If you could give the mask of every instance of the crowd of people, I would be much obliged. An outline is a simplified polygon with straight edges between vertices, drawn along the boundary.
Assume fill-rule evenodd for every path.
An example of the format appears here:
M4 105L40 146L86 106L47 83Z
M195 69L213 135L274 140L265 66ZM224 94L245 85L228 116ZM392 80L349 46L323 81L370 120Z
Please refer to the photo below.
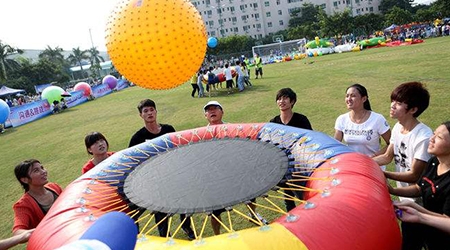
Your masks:
M262 78L263 76L263 68L262 70L263 63L262 58L256 53L252 61L243 55L238 60L227 62L229 61L223 61L223 65L212 64L207 67L205 62L200 69L192 76L190 81L192 88L191 97L205 97L205 89L209 97L211 97L211 93L218 90L219 87L224 89L223 83L224 81L228 96L229 95L235 92L241 92L245 90L245 88L249 88L253 86L251 82L251 74L250 65L255 67L255 79Z
M429 107L430 94L421 82L408 82L399 85L391 92L389 117L396 120L392 130L384 116L372 111L367 90L362 84L353 84L346 89L344 99L348 112L336 118L334 139L343 142L356 151L371 157L380 167L386 177L387 189L391 194L399 197L399 201L394 202L398 217L402 222L403 249L445 249L450 241L450 182L450 122L448 121L437 127L434 132L417 118ZM4 241L8 246L25 242L63 190L59 185L49 182L46 170L38 159L29 159L18 164L14 171L18 181L26 193L13 205L14 215L13 237ZM139 102L137 109L145 125L130 138L129 148L168 133L175 132L175 128L169 124L160 123L157 118L158 113L155 101L148 99ZM291 88L282 88L275 94L275 101L280 113L269 122L305 129L314 130L306 115L292 111L298 97ZM109 149L109 144L105 136L99 132L93 132L86 135L84 140L87 153L93 157L82 168L81 173L86 173L113 154ZM224 108L218 101L210 101L202 107L208 127L223 124ZM159 212L155 214L155 222L158 226L159 236L168 237L167 214ZM220 234L221 224L221 215L226 209L219 209L212 212L211 224L214 234ZM249 206L249 217L251 221L266 224L266 220L256 212L256 199L252 199ZM181 226L188 239L194 240L195 236L186 215L180 215ZM296 207L294 199L286 199L285 204L286 212ZM286 197L302 199L302 192L288 191ZM278 185L282 186L293 175L287 174ZM384 166L394 162L394 171L387 170ZM396 181L396 188L389 185L389 180ZM141 210L138 216L144 211L133 204L131 209ZM233 83L227 81L227 88ZM238 85L244 85L244 79ZM262 78L262 70L258 75Z

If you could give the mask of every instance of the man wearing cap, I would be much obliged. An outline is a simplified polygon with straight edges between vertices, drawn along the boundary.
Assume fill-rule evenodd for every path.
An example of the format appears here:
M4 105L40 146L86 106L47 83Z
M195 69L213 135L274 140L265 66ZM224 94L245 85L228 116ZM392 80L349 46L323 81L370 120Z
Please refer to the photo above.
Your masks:
M204 109L205 117L208 121L208 126L219 125L226 123L222 119L224 113L222 105L216 101L210 101L202 108ZM211 224L213 231L215 235L220 235L220 230L221 224L213 217L211 220ZM249 216L256 220L260 220L263 224L267 224L267 221L261 216L257 213L256 213L256 209L254 204L250 203L249 205L253 211L254 210L259 219L254 218L254 216L249 213ZM214 216L221 220L221 213L226 211L224 209L219 209L213 211ZM256 199L252 199L251 202L256 202Z
M157 122L157 112L156 105L154 101L149 99L144 99L139 103L138 107L137 107L141 118L144 120L144 127L137 131L132 137L129 144L129 147L135 146L148 140L154 139L167 133L176 132L172 125L166 124L161 124ZM159 235L166 238L168 229L168 219L166 218L167 214L160 212L155 212L155 222L157 223L163 220L158 226ZM190 240L195 239L195 236L189 222L190 222L189 218L185 220L182 226L183 231L184 231ZM186 217L183 214L179 216L181 221ZM138 217L143 213L142 212L136 217Z
M211 125L217 125L225 123L222 121L223 113L224 115L223 109L220 103L216 101L209 101L204 107L205 118L207 119L209 123L208 126Z

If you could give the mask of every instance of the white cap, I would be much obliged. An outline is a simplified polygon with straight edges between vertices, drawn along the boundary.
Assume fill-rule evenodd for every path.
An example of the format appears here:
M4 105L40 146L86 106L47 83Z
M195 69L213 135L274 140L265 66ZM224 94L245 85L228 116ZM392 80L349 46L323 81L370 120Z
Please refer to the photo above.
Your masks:
M223 111L223 108L219 102L215 101L209 101L203 108L205 112L206 110L209 106L216 106L220 107Z

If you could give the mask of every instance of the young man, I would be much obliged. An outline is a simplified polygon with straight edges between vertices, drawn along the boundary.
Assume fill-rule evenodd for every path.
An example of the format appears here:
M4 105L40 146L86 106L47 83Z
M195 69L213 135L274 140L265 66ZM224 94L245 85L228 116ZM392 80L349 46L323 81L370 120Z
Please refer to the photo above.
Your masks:
M380 166L388 164L394 159L395 165L395 172L384 171L385 176L390 179L397 181L397 187L404 187L416 183L423 172L431 156L427 151L429 140L433 133L430 128L418 120L419 115L426 110L429 104L430 97L429 93L422 83L416 82L409 82L400 85L393 90L391 94L390 117L398 120L393 128L389 146L384 154L373 158ZM411 198L398 197L402 200Z
M161 124L157 122L157 111L155 102L149 99L144 99L139 103L138 108L139 113L144 122L144 127L137 131L132 137L128 146L131 147L152 139L156 138L167 133L176 132L172 125L166 124ZM190 222L189 218L183 223L182 228L190 240L196 239L194 233L190 226ZM168 219L162 221L158 226L159 235L162 237L166 237L168 228ZM155 213L155 222L157 223L164 219L167 214L159 212ZM185 215L180 215L181 222L185 217Z
M397 187L405 187L413 185L417 182L424 171L431 156L427 151L429 140L433 133L431 129L417 119L422 112L425 111L429 104L430 94L421 82L408 82L400 85L393 90L391 94L390 117L398 120L393 127L389 146L384 154L372 158L381 166L388 164L394 159L395 165L395 172L384 171L385 177L397 181ZM418 225L411 223L402 223L401 227L403 239L402 249L420 249L422 238L417 236ZM421 198L416 199L403 197L399 197L400 201L405 201L409 200L422 204Z
M299 113L293 112L293 108L295 104L297 99L296 94L291 88L283 88L278 91L276 95L276 102L278 107L280 111L280 115L278 115L271 119L270 122L275 123L286 125L299 128L312 130L312 127L308 118L304 115ZM286 184L287 179L292 179L292 173L288 173L283 181L278 184L278 186L287 188L291 187ZM290 196L295 196L300 199L302 199L302 193L297 191L285 190L284 192ZM294 201L285 199L286 210L289 211L293 209L296 205Z
M231 68L230 68L228 63L226 63L225 66L225 68L223 72L225 76L226 82L226 87L229 95L230 94L231 94L234 82L233 81L232 73Z
M235 68L237 76L236 84L239 90L239 92L242 92L244 89L244 74L240 65L241 65L241 62L239 60L235 62L237 63L236 64Z

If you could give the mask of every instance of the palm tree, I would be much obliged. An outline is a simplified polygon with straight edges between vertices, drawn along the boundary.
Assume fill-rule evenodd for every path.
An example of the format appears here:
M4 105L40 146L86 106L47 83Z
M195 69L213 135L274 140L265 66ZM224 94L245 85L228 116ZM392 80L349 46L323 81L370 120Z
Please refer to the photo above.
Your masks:
M89 51L87 50L82 50L78 47L79 48L73 48L72 50L72 54L69 55L68 58L67 58L70 63L75 66L80 66L82 74L82 76L83 78L85 74L82 63L82 60L86 60L89 59L89 54L88 56Z
M8 56L18 53L18 54L22 54L23 50L16 48L13 47L7 44L3 44L0 39L0 80L7 80L7 71L16 69L20 68L20 64L16 61L13 59L9 59Z
M88 50L90 55L89 61L90 59L91 67L92 71L96 69L98 73L99 78L100 76L100 68L101 70L100 62L104 62L105 61L103 57L99 55L101 54L100 53L95 46Z
M54 49L47 45L47 48L39 54L39 58L42 59L47 59L52 62L58 65L63 65L64 63L64 57L62 53L63 51L63 49L58 46L54 48Z

